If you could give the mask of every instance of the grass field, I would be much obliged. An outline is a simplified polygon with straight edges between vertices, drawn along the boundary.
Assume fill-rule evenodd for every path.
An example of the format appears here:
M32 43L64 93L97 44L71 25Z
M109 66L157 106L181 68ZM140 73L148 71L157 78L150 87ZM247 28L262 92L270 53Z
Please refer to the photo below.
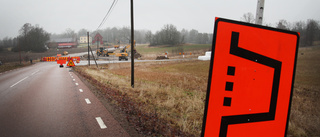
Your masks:
M165 136L172 135L180 135L171 131L175 128L188 136L199 136L201 131L202 121L206 91L209 66L209 61L182 61L180 62L170 62L138 63L135 64L135 88L131 88L130 83L130 64L123 63L119 64L111 64L103 66L99 69L84 66L75 68L80 74L85 75L90 79L94 79L96 85L102 85L107 88L117 92L111 95L103 89L100 91L104 93L106 98L111 98L115 104L124 107L127 113L138 118L130 121L141 127L142 132L154 132L154 135L161 135ZM297 137L304 136L320 136L320 122L319 118L320 114L320 109L319 105L320 91L320 47L301 48L299 51L296 73L294 90L288 132L288 136L293 136ZM141 52L144 53L150 53L159 52L165 49L151 49L153 48ZM125 107L122 103L131 105ZM155 117L157 120L151 119Z
M189 61L187 62L168 62L146 63L136 63L135 70L135 89L131 88L130 84L130 64L125 63L117 64L110 64L105 66L101 69L82 67L76 67L75 69L82 74L90 75L98 81L107 85L107 87L120 92L119 94L127 96L137 104L143 104L143 107L135 107L144 115L153 114L156 112L157 117L169 125L163 125L166 127L159 128L157 132L162 135L175 135L175 133L169 132L169 129L162 129L170 127L175 128L179 131L186 133L188 135L200 135L204 106L204 102L206 93L208 72L209 68L209 61ZM152 124L152 120L145 119L143 124L148 125L148 122ZM118 104L122 102L115 102ZM161 125L157 125L157 126L161 127Z
M320 94L320 46L316 46L314 47L308 47L300 48L298 58L296 72L294 90L290 117L289 126L289 134L299 137L302 136L320 136L320 129L319 131L320 123L320 100L319 102Z
M29 62L22 62L20 65L20 62L9 62L11 63L6 63L2 65L0 65L0 73L5 72L11 70L13 70L19 68L25 67L31 65L31 63Z

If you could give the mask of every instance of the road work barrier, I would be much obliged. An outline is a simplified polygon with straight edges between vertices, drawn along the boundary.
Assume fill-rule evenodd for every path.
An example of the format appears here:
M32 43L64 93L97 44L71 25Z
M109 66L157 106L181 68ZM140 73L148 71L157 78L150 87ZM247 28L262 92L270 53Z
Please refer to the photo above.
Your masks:
M60 67L63 67L63 64L66 64L68 61L68 65L66 66L71 66L69 67L75 66L74 62L79 63L80 61L80 57L43 57L42 56L41 61L50 62L55 62L56 60L57 64L60 64Z

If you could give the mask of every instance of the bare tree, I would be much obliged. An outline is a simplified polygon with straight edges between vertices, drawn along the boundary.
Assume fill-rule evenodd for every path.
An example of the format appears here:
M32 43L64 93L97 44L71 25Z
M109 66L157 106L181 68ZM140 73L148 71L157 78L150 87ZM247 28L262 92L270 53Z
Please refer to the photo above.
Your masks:
M150 43L151 44L152 43L152 39L154 38L152 38L153 36L153 35L151 31L147 31L145 35L146 41Z
M86 36L88 31L89 30L84 29L80 29L77 34L79 35L77 36Z
M290 28L289 23L285 20L283 19L281 20L277 23L276 28L287 30L291 29Z
M306 34L306 44L307 46L311 46L312 45L314 40L316 40L316 38L319 32L319 23L316 21L312 19L310 19L307 21Z
M249 23L254 23L255 21L254 15L250 12L246 13L241 17L242 22L243 21Z
M196 43L196 39L198 35L199 32L197 30L193 29L189 31L189 35L188 40L189 43Z

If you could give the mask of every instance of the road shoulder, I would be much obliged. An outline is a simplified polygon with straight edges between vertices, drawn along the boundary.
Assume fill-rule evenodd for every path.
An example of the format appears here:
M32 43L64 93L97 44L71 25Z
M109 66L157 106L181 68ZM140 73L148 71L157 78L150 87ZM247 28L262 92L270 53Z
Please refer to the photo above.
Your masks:
M85 78L81 75L77 73L78 72L72 70L80 79L92 92L100 101L103 105L109 112L118 122L125 131L131 136L137 137L141 137L144 135L139 134L135 129L134 125L128 122L126 114L120 110L119 109L116 105L112 104L112 102L104 97L104 95L94 86Z

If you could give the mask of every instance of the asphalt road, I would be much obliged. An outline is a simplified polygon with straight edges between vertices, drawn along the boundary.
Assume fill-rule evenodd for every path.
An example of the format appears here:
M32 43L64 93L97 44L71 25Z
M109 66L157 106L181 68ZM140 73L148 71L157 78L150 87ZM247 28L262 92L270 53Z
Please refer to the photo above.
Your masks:
M0 137L30 136L34 137L39 136L43 137L58 136L60 137L65 136L71 137L76 136L107 136L114 137L119 136L123 137L130 136L111 115L108 111L94 95L72 71L70 68L59 68L56 62L42 62L31 66L15 70L0 74Z

